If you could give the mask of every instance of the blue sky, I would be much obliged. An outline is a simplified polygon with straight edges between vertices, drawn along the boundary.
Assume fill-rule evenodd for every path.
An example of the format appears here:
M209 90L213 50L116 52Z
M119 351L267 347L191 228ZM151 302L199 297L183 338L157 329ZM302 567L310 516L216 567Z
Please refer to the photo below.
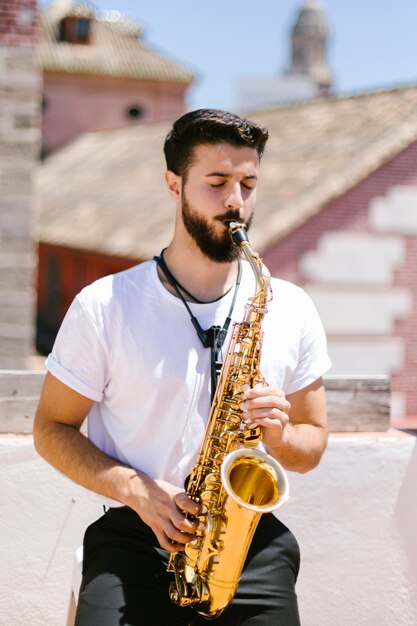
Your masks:
M285 70L289 61L289 33L297 12L305 0L211 0L205 3L194 0L118 0L96 0L90 3L97 9L118 10L137 20L145 29L144 42L148 47L161 52L184 64L199 77L188 96L188 108L213 107L232 109L238 107L238 81L247 78L275 78ZM417 83L417 0L320 0L326 13L330 36L328 57L335 79L335 92L344 94L412 83Z

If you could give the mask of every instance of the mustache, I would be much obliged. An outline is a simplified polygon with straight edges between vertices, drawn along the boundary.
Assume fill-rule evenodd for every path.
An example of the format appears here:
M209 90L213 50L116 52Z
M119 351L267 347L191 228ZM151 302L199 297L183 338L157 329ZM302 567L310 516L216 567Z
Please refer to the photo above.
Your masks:
M239 211L231 210L230 210L225 213L224 214L215 216L214 220L215 219L224 223L226 222L230 222L234 221L238 222L242 222Z
M225 213L221 215L217 215L214 219L226 224L229 222L238 222L244 224L246 230L249 230L252 222L253 217L253 213L246 222L242 219L238 210L230 210Z

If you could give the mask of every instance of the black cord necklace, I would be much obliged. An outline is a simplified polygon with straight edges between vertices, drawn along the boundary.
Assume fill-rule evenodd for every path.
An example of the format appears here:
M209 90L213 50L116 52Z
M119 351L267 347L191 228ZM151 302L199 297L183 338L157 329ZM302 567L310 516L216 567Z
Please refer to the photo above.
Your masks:
M158 264L167 279L174 288L181 299L183 299L181 295L182 294L178 294L178 287L182 291L198 304L207 304L216 302L221 299L226 295L233 289L235 285L233 285L223 294L217 298L213 300L209 301L204 301L199 299L188 291L173 275L166 264L164 258L164 253L167 249L165 247L161 252L159 257L155 256L154 259ZM240 283L240 260L239 262L238 279Z
M224 294L218 298L210 302L205 302L196 298L178 282L168 268L163 258L164 248L159 256L154 256L154 259L170 284L174 289L190 315L190 319L203 346L211 349L211 395L213 400L222 364L222 356L221 349L224 343L231 320L233 310L236 300L238 290L241 280L242 269L240 258L238 265L238 275L234 287L235 289L230 309L223 326L214 325L204 331L197 319L193 314L187 302L181 293L180 289L195 301L200 304L207 304L216 302L222 298L230 292L233 286Z

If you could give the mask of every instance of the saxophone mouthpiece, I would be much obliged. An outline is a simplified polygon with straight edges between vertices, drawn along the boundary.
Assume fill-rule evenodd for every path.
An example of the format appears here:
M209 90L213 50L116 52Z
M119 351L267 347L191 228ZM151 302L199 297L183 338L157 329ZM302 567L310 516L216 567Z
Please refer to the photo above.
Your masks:
M246 225L241 223L235 222L229 222L229 232L233 242L236 246L240 247L243 242L248 241L248 238L246 230Z

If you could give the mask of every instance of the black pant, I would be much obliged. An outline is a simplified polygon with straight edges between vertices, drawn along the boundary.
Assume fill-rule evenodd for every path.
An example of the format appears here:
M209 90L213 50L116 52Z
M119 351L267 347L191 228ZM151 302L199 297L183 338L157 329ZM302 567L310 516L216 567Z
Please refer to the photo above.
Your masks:
M293 534L270 513L262 516L250 547L235 598L216 620L206 620L190 607L178 607L171 602L167 591L172 575L165 572L169 554L160 547L152 530L130 508L109 509L105 515L87 528L84 540L83 577L78 604L75 626L207 626L211 623L220 626L300 626L296 594L294 589L299 567L299 548Z

